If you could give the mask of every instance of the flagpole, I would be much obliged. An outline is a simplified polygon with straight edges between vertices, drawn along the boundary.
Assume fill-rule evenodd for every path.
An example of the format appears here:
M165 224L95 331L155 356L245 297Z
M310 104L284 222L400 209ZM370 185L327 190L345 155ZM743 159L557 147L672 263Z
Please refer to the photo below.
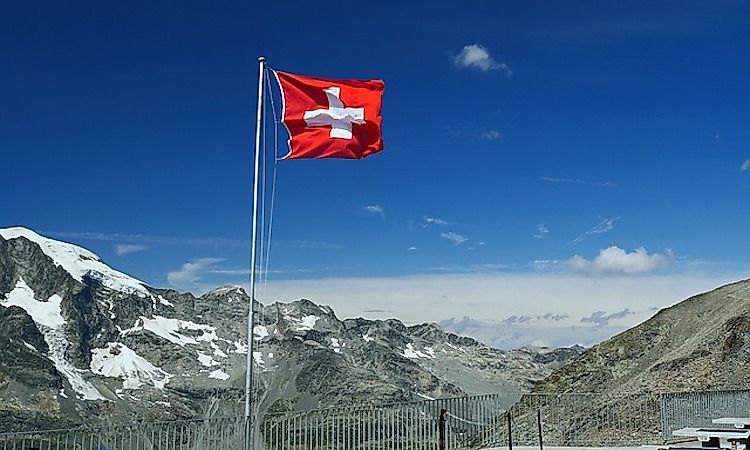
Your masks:
M263 104L263 89L266 60L262 56L258 58L259 68L256 126L256 131L254 163L253 205L252 222L252 231L250 273L250 304L247 322L247 350L245 396L245 446L246 450L254 448L252 407L253 356L254 344L253 332L254 330L255 308L256 260L258 207L259 177Z

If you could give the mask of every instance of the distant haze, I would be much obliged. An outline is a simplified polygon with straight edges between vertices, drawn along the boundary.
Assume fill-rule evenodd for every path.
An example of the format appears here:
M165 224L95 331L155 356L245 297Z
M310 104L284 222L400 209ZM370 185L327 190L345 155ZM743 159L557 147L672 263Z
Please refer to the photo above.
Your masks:
M265 289L260 289L257 297L261 302L288 301L303 297L332 306L341 317L398 318L408 323L438 322L456 333L470 335L496 347L511 348L528 345L566 346L576 344L591 345L606 339L649 318L659 309L673 305L691 296L743 278L743 274L715 275L685 273L655 276L591 278L583 275L530 273L526 274L473 274L431 275L385 278L348 278L269 282Z

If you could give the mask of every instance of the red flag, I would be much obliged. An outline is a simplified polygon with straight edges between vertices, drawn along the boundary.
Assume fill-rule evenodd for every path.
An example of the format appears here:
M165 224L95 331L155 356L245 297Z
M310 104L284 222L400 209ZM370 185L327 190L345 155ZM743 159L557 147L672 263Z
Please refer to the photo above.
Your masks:
M274 71L281 88L283 105L282 119L289 133L289 152L283 159L312 158L331 158L362 159L383 149L381 129L381 106L384 84L383 80L344 80L317 78L297 75L278 71Z

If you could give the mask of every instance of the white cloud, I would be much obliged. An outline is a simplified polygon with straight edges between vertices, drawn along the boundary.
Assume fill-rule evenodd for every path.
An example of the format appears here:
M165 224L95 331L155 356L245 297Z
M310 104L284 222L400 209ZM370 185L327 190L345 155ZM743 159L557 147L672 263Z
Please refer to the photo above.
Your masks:
M486 245L486 242L482 241L478 241L469 243L467 249L470 250L474 250L476 247L480 247Z
M472 266L473 272L484 273L489 272L506 271L512 268L509 264L495 263L485 263L483 264L477 264Z
M384 207L381 205L369 205L362 208L365 212L383 217L385 216Z
M482 139L491 140L497 140L501 138L502 136L500 132L496 130L492 129L488 130L482 131L481 135L480 135Z
M67 239L119 242L125 242L135 244L171 245L182 246L208 246L215 247L219 246L242 247L247 247L249 244L249 240L225 238L223 237L204 237L200 238L159 236L153 235L87 232L68 232L42 231L43 234L58 238Z
M510 264L498 263L480 263L482 264L455 265L437 266L430 268L430 270L438 273L451 274L465 273L470 274L489 273L502 271L506 272L512 269L514 267Z
M546 182L562 184L571 184L587 186L593 186L600 187L613 188L618 187L616 183L609 181L605 181L601 182L597 181L589 181L580 179L568 178L562 178L542 176L539 179Z
M277 240L272 243L275 247L295 249L306 250L339 250L345 248L339 244L321 241L292 240Z
M579 255L574 256L566 262L568 269L576 273L592 276L637 275L667 269L674 267L675 258L673 252L669 251L664 254L655 253L649 254L645 248L641 247L632 252L628 252L616 246L600 250L598 255L594 259L589 260Z
M115 247L115 251L118 256L126 255L127 254L134 253L146 250L150 247L144 245L128 244L116 244Z
M480 317L485 320L502 320L511 315L537 315L553 311L579 318L591 315L593 311L621 311L628 307L631 311L640 311L655 307L667 307L692 295L712 289L720 285L746 278L746 271L717 273L671 272L631 277L627 276L593 277L576 273L544 272L511 272L499 270L468 273L445 273L396 277L299 279L270 281L260 300L264 302L289 301L305 298L332 306L339 317L348 318L356 317L387 318L381 315L364 312L376 309L391 311L386 317L396 317L409 323L436 321L451 317Z
M575 245L579 243L584 240L591 235L602 234L606 233L614 229L614 224L620 217L611 217L603 220L594 227L572 241L570 245Z
M555 259L546 259L542 260L535 260L530 263L531 268L536 271L542 272L546 272L558 270L558 266L560 263L560 261Z
M602 234L612 230L614 227L614 223L618 218L616 217L613 217L605 219L592 229L589 232L589 234Z
M417 250L417 247L415 246L411 246L407 249L410 251L413 251Z
M746 170L750 169L750 159L746 159L741 165L740 168L741 171L748 171Z
M451 241L456 245L460 245L468 240L469 239L464 236L459 234L451 231L447 232L445 232L440 234L441 237Z
M430 217L424 217L424 220L425 224L439 225L444 226L449 225L449 223L445 220L440 218Z
M225 260L221 258L196 258L182 265L180 269L175 271L169 272L167 276L167 280L170 285L178 289L185 290L195 289L206 273L213 268L220 262Z
M490 54L488 50L484 46L477 44L471 44L465 46L459 54L454 59L454 63L461 67L474 67L484 71L501 70L508 76L512 75L512 72L508 66L504 63L496 61Z
M636 314L628 308L625 309L609 314L605 311L597 311L593 312L590 316L581 318L580 321L583 323L592 323L597 327L601 327L609 325L611 321L626 318L630 316Z
M556 348L578 344L588 346L601 342L648 319L658 312L658 308L652 307L636 311L627 307L613 312L595 310L589 313L572 316L564 313L551 312L533 315L512 315L501 321L472 318L465 316L451 318L440 322L444 328L457 334L470 336L494 347L506 349L520 348L526 346L544 346Z
M538 225L537 229L537 233L533 235L533 238L538 239L544 239L549 232L549 231L546 226L542 223Z

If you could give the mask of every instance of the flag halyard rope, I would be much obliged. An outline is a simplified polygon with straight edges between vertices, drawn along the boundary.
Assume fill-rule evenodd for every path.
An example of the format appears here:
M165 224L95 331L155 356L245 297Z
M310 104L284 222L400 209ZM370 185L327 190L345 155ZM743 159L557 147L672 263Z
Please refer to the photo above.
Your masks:
M274 156L271 183L271 188L270 205L268 221L268 229L265 256L265 271L263 277L263 287L267 287L272 240L273 223L276 191L279 158L278 155L278 129L281 119L277 116L270 76L266 76L267 91L270 102L273 121L273 135ZM265 69L269 71L272 69Z

